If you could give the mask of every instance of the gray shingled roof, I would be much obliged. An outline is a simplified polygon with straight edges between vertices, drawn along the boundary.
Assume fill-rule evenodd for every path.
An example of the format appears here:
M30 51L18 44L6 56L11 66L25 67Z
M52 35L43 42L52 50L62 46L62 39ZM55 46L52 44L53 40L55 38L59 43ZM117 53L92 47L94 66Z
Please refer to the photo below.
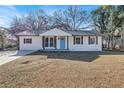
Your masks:
M91 30L84 30L80 31L66 31L69 33L73 35L86 35L89 36L87 35L97 36L101 36L101 34L99 32Z
M28 35L26 36L30 35L28 36L32 35L36 35L28 31L22 31L24 32L20 32L15 35Z
M73 35L83 35L90 36L88 35L95 36L101 36L101 33L97 32L98 31L88 30L79 30L81 31L77 30L78 31L64 31ZM39 34L28 32L30 31L25 31L21 32L15 35L37 35ZM47 31L40 31L39 35L40 34L41 34ZM49 31L49 30L48 29L48 31Z

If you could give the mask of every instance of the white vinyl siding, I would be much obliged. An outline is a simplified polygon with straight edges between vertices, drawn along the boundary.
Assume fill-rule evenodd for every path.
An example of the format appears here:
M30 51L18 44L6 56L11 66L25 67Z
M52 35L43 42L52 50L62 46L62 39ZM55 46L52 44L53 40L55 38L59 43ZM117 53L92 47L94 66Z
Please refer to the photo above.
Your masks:
M102 51L102 37L101 36L97 36L98 40L98 45L97 43L93 44L89 44L89 36L83 36L83 44L74 44L74 38L75 37L71 36L69 38L69 50L72 51ZM93 36L94 37L96 38L96 36ZM91 37L92 37L92 36L91 36Z
M19 46L21 51L22 50L37 50L42 49L42 37L36 36L19 36L20 41L19 39L20 43L19 45L21 46ZM28 39L26 38L31 39L32 39L30 44L28 44L24 44L24 39ZM30 39L29 42L28 41L25 42L28 42L29 43L30 42Z

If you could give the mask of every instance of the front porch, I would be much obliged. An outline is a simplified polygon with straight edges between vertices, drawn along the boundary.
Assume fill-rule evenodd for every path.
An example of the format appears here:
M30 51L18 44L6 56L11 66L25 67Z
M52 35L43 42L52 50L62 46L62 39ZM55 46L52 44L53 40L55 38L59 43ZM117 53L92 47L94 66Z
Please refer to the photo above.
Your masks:
M39 35L42 36L42 46L43 50L68 50L69 48L69 42L68 44L69 40L69 36L73 36L71 34L61 30L57 29L54 29L50 30Z
M68 44L69 40L69 37L67 36L42 36L42 47L43 49L41 50L50 51L57 51L55 50L59 51L57 50L63 51L67 51L69 48L69 42Z

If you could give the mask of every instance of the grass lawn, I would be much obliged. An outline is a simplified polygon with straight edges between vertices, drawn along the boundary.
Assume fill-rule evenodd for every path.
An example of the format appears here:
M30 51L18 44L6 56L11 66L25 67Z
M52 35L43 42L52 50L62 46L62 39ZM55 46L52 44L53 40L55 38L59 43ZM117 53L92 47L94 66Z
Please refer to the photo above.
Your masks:
M124 52L113 52L105 51L101 53L99 52L56 52L58 53L52 52L43 52L45 53L40 52L36 52L26 56L13 61L8 63L1 66L0 67L0 87L124 87Z

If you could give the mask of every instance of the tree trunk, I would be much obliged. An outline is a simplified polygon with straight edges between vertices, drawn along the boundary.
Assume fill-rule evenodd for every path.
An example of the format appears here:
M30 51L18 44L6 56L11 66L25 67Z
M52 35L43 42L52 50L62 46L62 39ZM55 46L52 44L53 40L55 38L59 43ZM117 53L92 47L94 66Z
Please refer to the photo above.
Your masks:
M122 32L121 39L121 48L123 51L124 47L124 36Z
M123 38L121 38L121 49L123 49Z
M112 33L111 43L112 41L111 46L112 51L114 48L115 50L114 43L114 33Z
M1 34L0 38L1 42L1 47L3 51L4 49L4 38Z
M110 42L111 38L109 34L108 39L108 49L110 49Z

